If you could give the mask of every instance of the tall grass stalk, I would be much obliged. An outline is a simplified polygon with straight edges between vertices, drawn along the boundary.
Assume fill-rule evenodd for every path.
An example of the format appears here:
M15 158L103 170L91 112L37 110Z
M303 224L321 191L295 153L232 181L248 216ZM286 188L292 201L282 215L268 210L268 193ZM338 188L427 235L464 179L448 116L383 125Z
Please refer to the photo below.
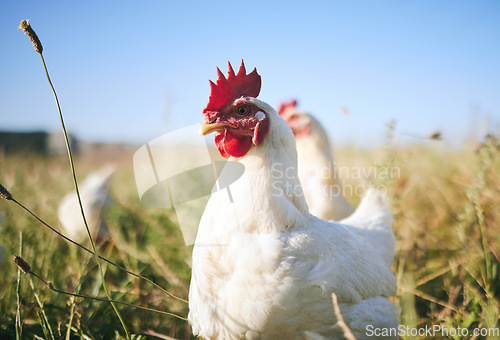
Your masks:
M477 221L479 227L481 240L481 245L484 253L485 275L486 277L484 281L486 291L490 294L490 285L492 281L491 265L490 252L488 244L488 239L486 233L485 215L483 205L481 201L481 195L487 186L487 177L492 164L493 150L493 141L491 139L483 145L479 151L479 161L475 183L475 185L472 190L472 202L476 213Z
M34 283L32 278L30 276L29 282L34 294L35 298L40 309L39 313L40 323L47 339L49 334L50 335L50 339L55 340L54 334L51 327L42 302L38 294L35 289Z
M29 22L22 20L20 27L28 36L33 43L36 51L40 55L45 73L51 89L54 96L61 124L67 150L74 185L83 220L93 251L93 255L98 267L99 272L101 279L102 287L124 330L127 339L130 340L130 335L126 325L120 313L115 304L112 300L106 285L104 274L102 269L96 247L90 231L84 211L80 195L71 149L68 136L58 98L54 87L51 81L42 52L43 50L41 43L29 24Z
M383 157L382 161L375 163L377 173L383 173L388 170L393 168L394 170L397 156L397 152L396 148L394 144L395 133L395 129L396 121L391 121L386 124L387 129L386 131L385 142L383 146ZM380 178L373 178L371 185L377 188L384 188L389 194L389 189L393 187L395 178L391 176L377 176ZM391 201L391 205L393 206L397 203Z
M54 96L56 102L65 141L75 189L85 227L92 247L94 259L97 263L100 276L101 277L102 287L110 303L121 323L127 338L130 340L130 335L126 325L120 313L112 299L106 286L106 282L94 241L90 231L84 211L79 191L71 149L67 132L65 126L63 117L58 98L49 76L47 68L42 53L39 53L41 58L46 75L48 81Z
M70 300L70 316L67 324L67 328L65 338L66 340L70 340L71 338L71 331L73 320L75 315L76 307L76 299L77 298L73 297ZM77 289L77 293L80 286L80 285L78 285Z
M20 340L21 338L21 312L20 291L21 274L21 270L22 269L18 268L17 275L16 296L16 302L17 306L16 315L15 327L16 335L16 340ZM21 257L22 255L22 232L19 232L19 253Z

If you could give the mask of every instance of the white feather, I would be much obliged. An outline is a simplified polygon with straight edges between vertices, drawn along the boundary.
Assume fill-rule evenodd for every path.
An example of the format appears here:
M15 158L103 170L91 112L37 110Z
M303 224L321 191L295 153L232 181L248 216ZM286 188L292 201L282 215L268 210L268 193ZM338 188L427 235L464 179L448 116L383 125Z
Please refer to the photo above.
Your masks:
M390 211L386 197L380 192L370 187L367 191L356 211L349 217L340 221L340 223L351 226L352 230L358 234L363 240L371 246L375 253L379 255L382 260L387 266L391 266L395 255L395 240L393 231L390 225L395 221Z

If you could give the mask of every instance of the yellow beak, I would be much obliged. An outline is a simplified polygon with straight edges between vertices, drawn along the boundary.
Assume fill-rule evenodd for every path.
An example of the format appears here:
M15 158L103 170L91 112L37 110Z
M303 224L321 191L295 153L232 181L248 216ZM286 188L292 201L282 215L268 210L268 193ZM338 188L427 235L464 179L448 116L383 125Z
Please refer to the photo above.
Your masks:
M209 124L205 122L201 125L200 131L200 135L204 136L213 132L223 130L229 127L231 127L231 125L224 123L217 123Z

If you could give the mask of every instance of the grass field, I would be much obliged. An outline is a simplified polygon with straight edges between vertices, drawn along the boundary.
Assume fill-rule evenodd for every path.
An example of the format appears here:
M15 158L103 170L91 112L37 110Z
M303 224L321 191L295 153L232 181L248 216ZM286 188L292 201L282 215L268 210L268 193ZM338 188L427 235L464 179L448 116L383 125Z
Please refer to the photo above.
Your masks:
M373 182L387 188L395 223L397 255L393 267L398 280L398 294L394 301L402 308L401 325L416 329L439 325L453 329L498 328L500 291L498 268L500 252L500 162L497 142L490 137L482 147L466 146L459 149L445 148L438 140L403 146L395 139L375 149L357 149L341 148L336 151L337 166L349 168L370 168L382 166L397 169L393 176L372 178ZM95 263L91 255L70 244L38 222L13 202L0 199L0 211L5 216L0 228L0 244L6 248L7 258L1 267L0 286L0 339L16 338L16 331L24 339L115 339L125 334L109 303L74 297L51 291L34 276L20 272L12 260L15 254L21 255L31 266L31 271L52 284L54 288L83 295L104 297ZM135 185L132 164L132 152L79 156L75 160L78 179L109 161L119 165L110 190L114 205L104 213L113 239L99 249L99 254L133 271L149 278L176 296L187 299L190 274L189 261L192 248L185 246L173 211L147 208L141 205ZM15 198L56 229L60 229L57 217L57 207L61 197L73 187L67 158L0 154L0 183L8 189ZM176 314L185 318L188 310L187 304L171 298L149 283L131 276L109 265L103 264L106 280L113 299ZM179 318L122 305L117 305L133 337L192 339L188 323ZM350 176L344 183L353 187L366 184L369 179ZM348 193L347 198L356 206L360 197ZM414 337L407 333L404 338L430 338L425 335ZM470 334L465 337L458 335L450 338L475 338Z

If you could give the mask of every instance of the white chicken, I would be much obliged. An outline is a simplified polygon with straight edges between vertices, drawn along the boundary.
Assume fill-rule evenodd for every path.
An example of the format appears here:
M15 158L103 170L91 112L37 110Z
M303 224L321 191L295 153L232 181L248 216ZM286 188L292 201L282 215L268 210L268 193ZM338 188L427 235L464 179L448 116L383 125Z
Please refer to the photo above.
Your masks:
M333 154L327 133L323 127L317 119L309 113L298 110L296 99L289 102L281 104L278 112L290 126L296 138L296 142L298 159L298 173L309 210L311 214L325 220L333 220L338 221L352 214L353 209L344 197L342 182L337 180L336 165L333 158Z
M80 196L89 228L93 237L97 240L103 240L108 234L108 229L102 217L102 211L104 207L110 204L110 199L108 193L113 173L115 168L109 164L99 170L89 174L79 186ZM67 235L74 240L79 242L87 238L87 232L83 220L75 191L73 190L66 195L62 200L58 209L58 217Z
M203 112L206 121L200 130L203 135L216 131L215 142L220 154L245 166L244 174L231 185L231 196L224 191L213 191L200 222L193 252L188 318L194 333L209 339L273 339L342 338L342 329L337 325L333 311L331 293L336 293L343 319L358 339L367 338L370 327L398 330L398 314L396 308L386 298L396 294L396 280L391 270L368 244L350 226L325 221L311 215L303 196L297 172L297 156L294 136L288 125L271 106L257 99L260 89L261 80L255 69L247 75L242 61L237 76L229 64L227 80L219 69L217 84L212 83L209 102ZM230 177L225 168L219 178Z
M390 266L394 260L395 250L395 243L394 234L390 226L393 221L386 198L376 190L370 189L366 192L360 204L354 214L351 206L345 199L343 195L342 183L337 180L338 176L331 146L327 133L319 121L310 114L297 109L297 100L291 100L280 105L278 112L290 126L296 139L298 166L298 175L301 182L304 195L311 214L325 220L334 220L347 225L354 226L353 230L374 248L375 252L381 257L384 262Z

